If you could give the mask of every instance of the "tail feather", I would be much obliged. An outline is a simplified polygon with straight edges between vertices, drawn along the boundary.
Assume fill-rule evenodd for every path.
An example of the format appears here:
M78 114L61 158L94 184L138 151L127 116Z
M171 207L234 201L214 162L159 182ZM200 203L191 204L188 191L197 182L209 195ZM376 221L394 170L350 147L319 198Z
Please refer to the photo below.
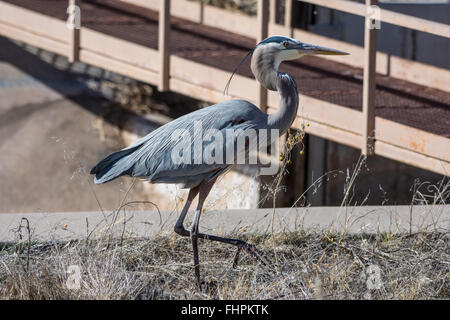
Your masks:
M128 173L133 164L122 160L138 149L140 146L139 144L137 147L124 149L111 154L97 164L90 170L90 174L94 174L95 178L94 182L97 184L104 183L114 179L120 176ZM121 162L119 166L119 161Z

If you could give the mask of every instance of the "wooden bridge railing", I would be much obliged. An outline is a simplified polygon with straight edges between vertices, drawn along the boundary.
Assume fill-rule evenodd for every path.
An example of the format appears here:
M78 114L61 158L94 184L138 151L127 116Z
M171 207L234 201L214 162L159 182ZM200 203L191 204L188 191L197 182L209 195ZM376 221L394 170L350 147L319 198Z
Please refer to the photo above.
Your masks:
M181 0L171 1L170 9L171 15L245 36L255 39L255 32L258 28L258 18L206 5L199 1ZM450 71L386 54L381 52L376 52L376 72L382 75L387 75L419 84L447 91L450 86ZM286 14L284 24L280 25L275 23L274 9L276 5L276 0L269 0L269 18L268 33L290 36L303 41L341 49L352 54L352 58L327 56L322 58L333 60L360 68L364 68L364 48L356 45L319 35L303 30L290 27L289 20L291 20L290 14ZM444 37L450 37L450 26L440 23L414 17L380 8L382 21L438 35ZM362 16L366 16L366 5L346 0L305 0L301 1ZM159 10L161 0L120 0L122 1L142 6L154 10ZM289 6L294 0L286 0L286 5ZM405 69L409 69L410 73L404 73ZM420 77L415 76L420 73Z
M160 90L171 90L210 102L224 101L222 90L229 76L228 72L172 55L168 49L170 34L170 15L175 16L261 40L269 34L287 35L308 42L335 48L352 53L351 58L326 56L322 57L364 68L363 101L363 112L357 111L300 94L302 109L294 125L299 126L301 121L308 121L311 125L305 129L308 133L361 149L363 153L373 153L446 175L450 175L450 139L378 117L374 115L375 72L447 91L450 86L450 71L395 57L376 51L376 29L366 29L364 48L344 42L317 35L291 27L288 14L283 25L275 24L275 0L258 0L258 14L256 18L187 0L120 0L159 11L159 50L153 49L91 30L82 26L78 29L67 29L62 21L0 1L0 34L67 56L72 61L78 60L135 78L158 86ZM229 91L231 96L248 99L270 112L275 111L279 100L275 92L268 92L250 78L236 75ZM450 26L381 9L381 21L383 21L446 37L450 37ZM367 6L376 4L376 0L366 0L366 5L345 0L303 0L306 2L366 17ZM79 4L82 0L68 0L70 4ZM286 6L292 5L292 0L286 0Z

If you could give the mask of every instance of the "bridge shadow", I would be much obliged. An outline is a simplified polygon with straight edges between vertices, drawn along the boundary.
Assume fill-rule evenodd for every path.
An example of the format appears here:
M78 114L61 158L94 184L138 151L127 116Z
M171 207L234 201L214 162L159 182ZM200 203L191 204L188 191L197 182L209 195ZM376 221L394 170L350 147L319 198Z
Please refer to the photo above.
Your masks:
M133 110L121 107L117 101L122 98L123 94L117 87L107 85L104 83L113 83L118 81L126 85L132 82L137 83L137 81L82 63L69 64L65 57L31 46L0 37L0 60L5 62L20 70L30 77L17 85L22 86L35 81L44 85L69 100L74 102L80 107L102 118L109 123L119 128L123 128L124 120L131 118L138 118L142 125L150 127L159 127L161 123L149 120ZM180 115L167 112L166 116L175 116Z

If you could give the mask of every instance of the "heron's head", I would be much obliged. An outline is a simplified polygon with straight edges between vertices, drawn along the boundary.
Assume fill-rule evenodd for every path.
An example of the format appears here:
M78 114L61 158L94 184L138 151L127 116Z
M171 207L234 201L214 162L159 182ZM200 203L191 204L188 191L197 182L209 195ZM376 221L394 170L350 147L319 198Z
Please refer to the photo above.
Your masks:
M254 57L258 56L265 60L272 60L276 69L278 69L278 65L283 61L295 60L305 55L347 55L348 53L338 50L305 43L285 36L271 36L257 44L253 51Z
M305 43L285 36L271 36L260 42L242 59L233 72L225 88L225 93L234 74L242 63L245 61L248 56L252 55L251 68L256 78L269 90L276 90L275 85L270 81L274 74L278 73L278 68L281 62L284 61L294 60L306 55L348 55L348 53L338 50L319 46Z

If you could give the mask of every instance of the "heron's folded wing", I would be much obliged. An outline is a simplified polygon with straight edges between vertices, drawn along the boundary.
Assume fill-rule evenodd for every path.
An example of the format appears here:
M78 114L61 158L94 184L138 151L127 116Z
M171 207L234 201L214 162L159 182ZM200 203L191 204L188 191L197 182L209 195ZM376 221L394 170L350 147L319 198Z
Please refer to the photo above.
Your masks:
M157 129L130 148L141 145L131 156L134 164L130 171L131 176L146 176L151 181L160 179L164 177L182 177L200 175L223 169L230 165L225 161L211 162L211 155L203 153L212 149L210 144L213 143L216 148L215 152L219 152L221 147L224 152L228 144L233 143L238 139L239 133L232 139L226 139L226 130L235 130L243 134L249 129L260 127L267 119L267 115L263 113L257 108L246 101L245 104L231 104L223 103L205 108L177 119ZM189 153L189 161L173 161L183 152ZM209 135L209 142L203 139ZM222 141L217 140L221 135Z

